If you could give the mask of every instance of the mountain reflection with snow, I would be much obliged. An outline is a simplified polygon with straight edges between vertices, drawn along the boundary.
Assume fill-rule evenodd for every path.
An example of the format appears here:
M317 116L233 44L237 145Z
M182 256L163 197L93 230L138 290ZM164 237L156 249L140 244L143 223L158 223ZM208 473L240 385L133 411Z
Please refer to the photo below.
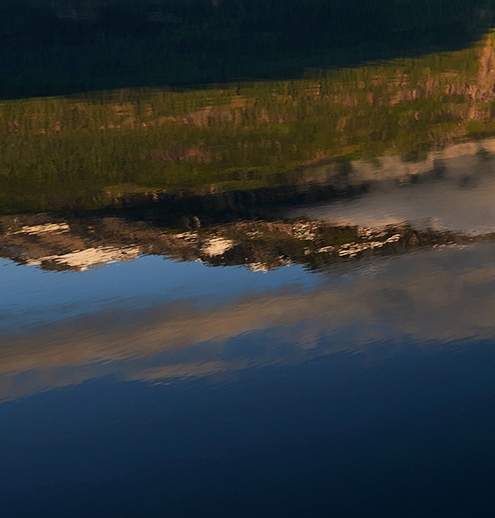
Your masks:
M136 64L136 88L98 90L101 81L118 87L128 77L113 69L82 94L57 68L50 64L49 98L34 77L36 97L20 99L6 86L0 106L0 387L0 496L3 517L167 516L230 517L444 517L489 516L493 507L495 406L495 208L495 50L493 33L478 34L493 17L488 5L472 11L470 35L477 40L436 50L430 39L423 55L403 48L388 60L360 64L364 59L346 59L353 67L312 69L299 78L287 74L265 81L261 67L241 55L238 67L254 74L235 81L234 64L224 64L222 83L183 89L137 84L147 76ZM143 27L168 27L175 38L204 38L234 16L222 2L202 6L217 26L205 24L199 33L178 30L190 7L146 3ZM95 2L52 3L52 24L86 24L111 51L116 38ZM284 35L255 33L270 48ZM161 77L180 84L180 73L160 69ZM385 42L399 40L394 23ZM62 52L55 42L44 42L52 53Z

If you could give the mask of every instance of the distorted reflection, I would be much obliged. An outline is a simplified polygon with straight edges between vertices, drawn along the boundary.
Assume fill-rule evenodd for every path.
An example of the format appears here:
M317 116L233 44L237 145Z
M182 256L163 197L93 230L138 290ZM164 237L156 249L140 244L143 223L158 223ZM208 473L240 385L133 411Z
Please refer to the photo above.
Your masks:
M23 101L23 120L12 121L17 101L6 101L2 115L6 121L4 176L1 256L12 261L2 267L6 278L17 264L28 268L34 278L43 271L84 273L114 263L135 262L135 266L113 274L112 286L139 272L145 256L157 257L147 267L151 276L179 277L180 262L199 261L195 282L213 281L196 297L177 295L177 284L162 282L162 293L132 285L124 297L105 290L105 277L81 299L85 277L79 277L58 309L29 308L28 299L42 300L41 287L24 290L13 307L6 298L1 352L2 400L111 374L120 379L150 380L209 375L259 365L301 362L336 351L361 350L376 342L409 338L424 344L494 338L490 323L492 264L495 216L492 208L495 141L490 137L495 78L492 71L493 51L491 35L471 49L394 63L331 73L317 82L305 80L242 87L186 92L119 93L98 104L69 99ZM239 336L252 336L254 342L270 340L270 349L245 347L241 354L228 352ZM241 286L225 299L225 277L199 265L248 268L231 270L228 283ZM277 269L298 266L306 268L275 282L267 280ZM84 132L86 151L74 148L73 133ZM30 189L21 195L17 194L23 175L31 175ZM106 186L117 161L122 165L113 187ZM261 272L268 274L261 282L240 281ZM58 291L56 275L42 290ZM158 185L154 188L140 187L141 178ZM69 169L54 167L53 160L63 160ZM66 176L72 166L84 172ZM304 279L316 273L314 283Z
M295 58L305 35L260 4L249 19L238 2L203 2L201 21L190 2L103 2L30 2L59 38L20 31L29 14L18 12L11 30L0 24L0 38L13 52L1 61L12 76L0 89L0 418L1 466L7 466L2 484L12 516L166 516L258 516L329 516L394 516L421 516L442 498L469 517L470 507L453 502L462 487L471 501L493 479L492 424L495 388L492 375L495 301L495 37L490 6L475 2L390 2L375 30L366 29L373 2L365 5L350 33L331 18L334 36L318 20L327 10L292 8L316 30ZM79 76L62 67L72 48ZM38 43L40 55L61 57L34 65ZM140 42L133 55L126 47L127 37ZM163 55L151 52L152 42L163 42ZM335 11L347 16L346 3L335 2ZM308 499L326 506L309 513ZM472 473L472 482L455 478L465 472ZM259 30L255 21L265 20L270 30ZM348 40L361 34L360 49ZM401 501L413 502L405 514Z
M198 306L194 299L183 299L139 309L132 305L113 307L110 302L102 309L65 320L25 327L23 333L3 333L1 353L2 399L8 399L94 377L116 375L119 380L134 379L148 380L199 376L270 364L293 364L341 351L367 351L372 355L374 343L391 340L399 344L408 339L432 348L439 343L454 343L457 347L465 341L495 338L492 322L495 301L492 290L495 282L494 244L479 244L467 246L445 246L391 260L377 258L352 266L346 264L336 267L320 277L316 286L304 289L299 283L287 283L286 287L253 292L249 286L226 302L216 300L215 293L221 286L211 286L211 301ZM236 348L236 337L248 337L254 343L264 343L264 347L245 345L241 351ZM160 269L155 265L155 274L159 276Z

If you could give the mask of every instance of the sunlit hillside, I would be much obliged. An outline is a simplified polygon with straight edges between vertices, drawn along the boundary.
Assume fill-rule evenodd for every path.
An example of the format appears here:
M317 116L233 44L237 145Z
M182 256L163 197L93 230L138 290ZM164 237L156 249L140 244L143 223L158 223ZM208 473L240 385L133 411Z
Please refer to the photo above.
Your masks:
M467 49L338 70L307 71L305 78L281 81L242 82L196 89L127 89L76 96L3 101L0 105L0 212L14 212L103 208L128 195L163 191L197 193L266 188L303 182L311 174L315 164L334 163L342 175L348 174L350 162L361 159L372 160L381 156L396 155L406 162L422 161L429 151L459 141L494 134L495 124L492 120L495 82L493 36L486 36L477 44Z

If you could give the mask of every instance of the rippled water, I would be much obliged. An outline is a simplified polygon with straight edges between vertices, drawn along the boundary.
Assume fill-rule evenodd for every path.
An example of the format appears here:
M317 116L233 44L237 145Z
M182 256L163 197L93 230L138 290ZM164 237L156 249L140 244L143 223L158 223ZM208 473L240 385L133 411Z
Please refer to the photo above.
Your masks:
M321 34L296 55L289 47L278 63L277 79L264 79L288 34L239 25L240 34L253 35L253 47L219 75L217 59L227 50L209 46L211 35L237 18L215 2L199 37L185 7L150 4L135 12L140 27L155 27L149 41L133 33L135 52L127 70L109 58L122 41L95 2L76 2L68 8L55 1L50 16L61 40L43 41L45 56L73 51L79 67L108 63L109 73L82 85L52 63L42 73L26 60L3 87L0 108L0 515L8 517L343 517L491 516L495 500L495 376L495 210L492 202L495 192L495 55L490 6L450 5L441 31L466 21L467 30L439 48L440 29L407 5L411 26L404 25L404 12L395 4L382 36L366 31L367 53L359 52L338 32L333 48ZM152 41L176 41L209 41L200 57L184 51L184 68L173 73L160 67L153 82L135 63ZM200 60L197 78L216 80L212 85L170 89L170 83L187 83L188 60ZM38 71L20 96L15 94L28 67ZM83 57L97 33L102 55ZM17 33L1 25L0 39L11 44ZM401 39L416 36L416 50ZM230 50L249 49L235 39ZM258 48L262 40L267 46L265 62ZM15 50L23 57L30 40Z

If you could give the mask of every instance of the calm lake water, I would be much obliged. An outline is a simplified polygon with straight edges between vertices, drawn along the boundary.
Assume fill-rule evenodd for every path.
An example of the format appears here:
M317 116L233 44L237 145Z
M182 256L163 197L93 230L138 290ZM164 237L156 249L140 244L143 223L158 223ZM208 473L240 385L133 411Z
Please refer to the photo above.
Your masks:
M24 11L11 14L14 26L0 25L0 39L14 54L0 57L4 67L0 106L0 514L7 518L106 517L311 517L364 518L493 516L495 497L495 36L490 28L494 15L489 3L465 2L394 3L374 2L354 15L338 2L334 4L354 32L339 28L329 40L318 1L304 22L316 28L312 37L294 25L282 30L283 15L268 17L259 5L250 17L233 2L204 4L201 24L193 8L162 2L125 3L108 18L98 1L32 3L33 13L55 30L51 40ZM181 67L164 66L164 55ZM372 31L365 22L371 15L376 22ZM201 52L186 46L202 42Z

